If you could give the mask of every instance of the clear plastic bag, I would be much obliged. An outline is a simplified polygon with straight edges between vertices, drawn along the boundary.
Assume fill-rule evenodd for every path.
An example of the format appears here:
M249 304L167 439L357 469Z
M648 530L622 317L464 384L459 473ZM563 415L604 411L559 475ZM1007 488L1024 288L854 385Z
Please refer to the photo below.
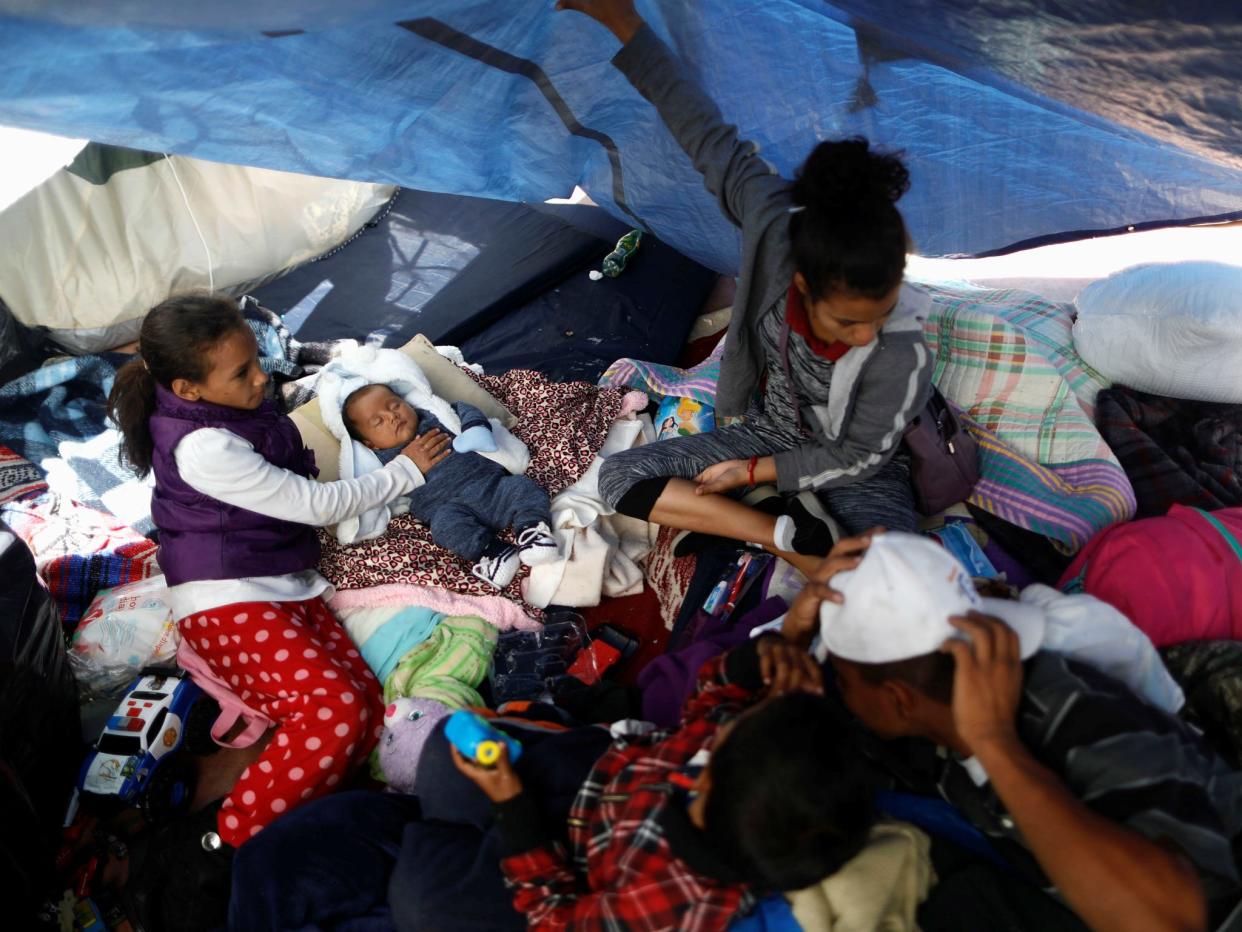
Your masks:
M569 669L576 656L591 643L581 616L571 612L549 614L542 628L534 631L511 631L500 636L494 656L491 680L493 699L497 705L516 700L550 700L560 682L570 675Z
M69 663L83 693L89 696L106 696L118 694L146 666L172 664L179 642L179 634L167 598L167 587L163 576L155 576L100 592L94 600L75 631L69 650Z

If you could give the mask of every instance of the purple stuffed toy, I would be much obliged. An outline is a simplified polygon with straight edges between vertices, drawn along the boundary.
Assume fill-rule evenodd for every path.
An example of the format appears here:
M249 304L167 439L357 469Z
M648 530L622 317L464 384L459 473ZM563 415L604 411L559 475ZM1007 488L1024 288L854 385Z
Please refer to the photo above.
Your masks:
M413 790L418 764L427 741L438 723L452 714L454 710L435 700L416 698L399 698L387 706L384 719L384 734L379 744L379 761L381 770L392 791L409 792Z

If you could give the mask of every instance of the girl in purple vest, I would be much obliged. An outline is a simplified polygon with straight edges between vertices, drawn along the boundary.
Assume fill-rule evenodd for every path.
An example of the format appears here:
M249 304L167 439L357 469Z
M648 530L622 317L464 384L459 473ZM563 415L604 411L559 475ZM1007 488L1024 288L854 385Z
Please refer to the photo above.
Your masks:
M330 584L315 571L320 551L314 527L331 525L407 494L423 483L423 473L449 454L448 436L420 436L381 470L352 480L317 483L312 455L304 447L295 425L264 398L267 379L259 364L256 339L231 299L211 295L173 298L152 309L142 324L138 357L119 371L108 405L124 436L123 456L141 476L153 471L152 517L160 532L159 558L181 634L243 701L279 724L261 757L244 771L217 814L218 841L236 848L281 814L336 787L366 759L381 732L383 713L380 685L324 602ZM204 847L219 847L216 839L204 835Z

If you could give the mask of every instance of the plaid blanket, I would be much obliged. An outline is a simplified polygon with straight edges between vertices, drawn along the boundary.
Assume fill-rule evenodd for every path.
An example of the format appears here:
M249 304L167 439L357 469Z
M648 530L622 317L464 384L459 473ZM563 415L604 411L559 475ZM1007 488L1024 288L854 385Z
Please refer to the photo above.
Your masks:
M120 436L107 419L107 402L118 368L132 357L122 354L106 354L58 359L0 387L0 442L42 472L53 492L99 510L110 512L144 534L154 529L149 516L151 479L139 480L119 461ZM262 367L278 380L311 372L330 356L331 344L296 342L276 315L259 306L252 298L242 298L242 311L259 343ZM310 396L302 384L290 383L281 388L288 404Z
M1095 418L1100 431L1117 456L1134 487L1139 516L1163 516L1174 503L1210 511L1242 504L1242 406L1172 399L1118 386L1100 393Z
M46 491L48 487L42 477L42 473L30 462L7 447L0 445L0 505L13 501L37 495Z
M925 339L936 354L934 380L943 393L966 412L968 427L979 441L981 479L969 501L1011 523L1047 536L1068 550L1076 550L1102 528L1134 517L1134 491L1119 462L1092 422L1097 395L1108 382L1079 358L1073 348L1071 308L1022 291L983 289L971 286L925 285L936 303L925 325Z
M120 434L107 423L106 404L118 367L129 358L118 353L59 359L0 387L0 442L39 468L55 493L99 510L117 513L143 532L151 530L149 515L149 483L141 482L119 462Z
M294 338L279 315L261 306L253 296L245 295L239 299L239 307L258 344L261 369L270 375L287 412L314 398L314 389L301 379L315 372L330 361L334 347L341 341L301 342Z
M160 573L156 559L157 545L111 516L53 493L45 493L35 498L8 501L0 510L0 515L13 531L27 543L34 556L38 573L46 584L59 610L67 634L71 633L99 591Z
M600 386L616 388L629 387L643 391L654 400L664 397L689 398L704 404L713 405L720 372L720 361L724 346L722 338L703 362L689 369L625 358L619 359L610 365L597 382Z

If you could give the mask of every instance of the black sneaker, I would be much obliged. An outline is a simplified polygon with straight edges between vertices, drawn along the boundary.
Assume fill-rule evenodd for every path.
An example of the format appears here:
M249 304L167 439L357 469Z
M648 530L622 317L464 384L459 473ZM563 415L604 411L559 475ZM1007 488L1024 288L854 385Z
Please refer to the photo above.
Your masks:
M683 531L674 538L672 554L676 557L683 557L714 549L731 549L744 545L739 540L701 532ZM739 501L769 515L778 516L784 511L784 499L773 485L762 485L748 491Z
M803 491L786 502L784 513L794 521L792 544L793 552L811 556L826 556L834 545L843 535L841 527L824 508L814 492Z

